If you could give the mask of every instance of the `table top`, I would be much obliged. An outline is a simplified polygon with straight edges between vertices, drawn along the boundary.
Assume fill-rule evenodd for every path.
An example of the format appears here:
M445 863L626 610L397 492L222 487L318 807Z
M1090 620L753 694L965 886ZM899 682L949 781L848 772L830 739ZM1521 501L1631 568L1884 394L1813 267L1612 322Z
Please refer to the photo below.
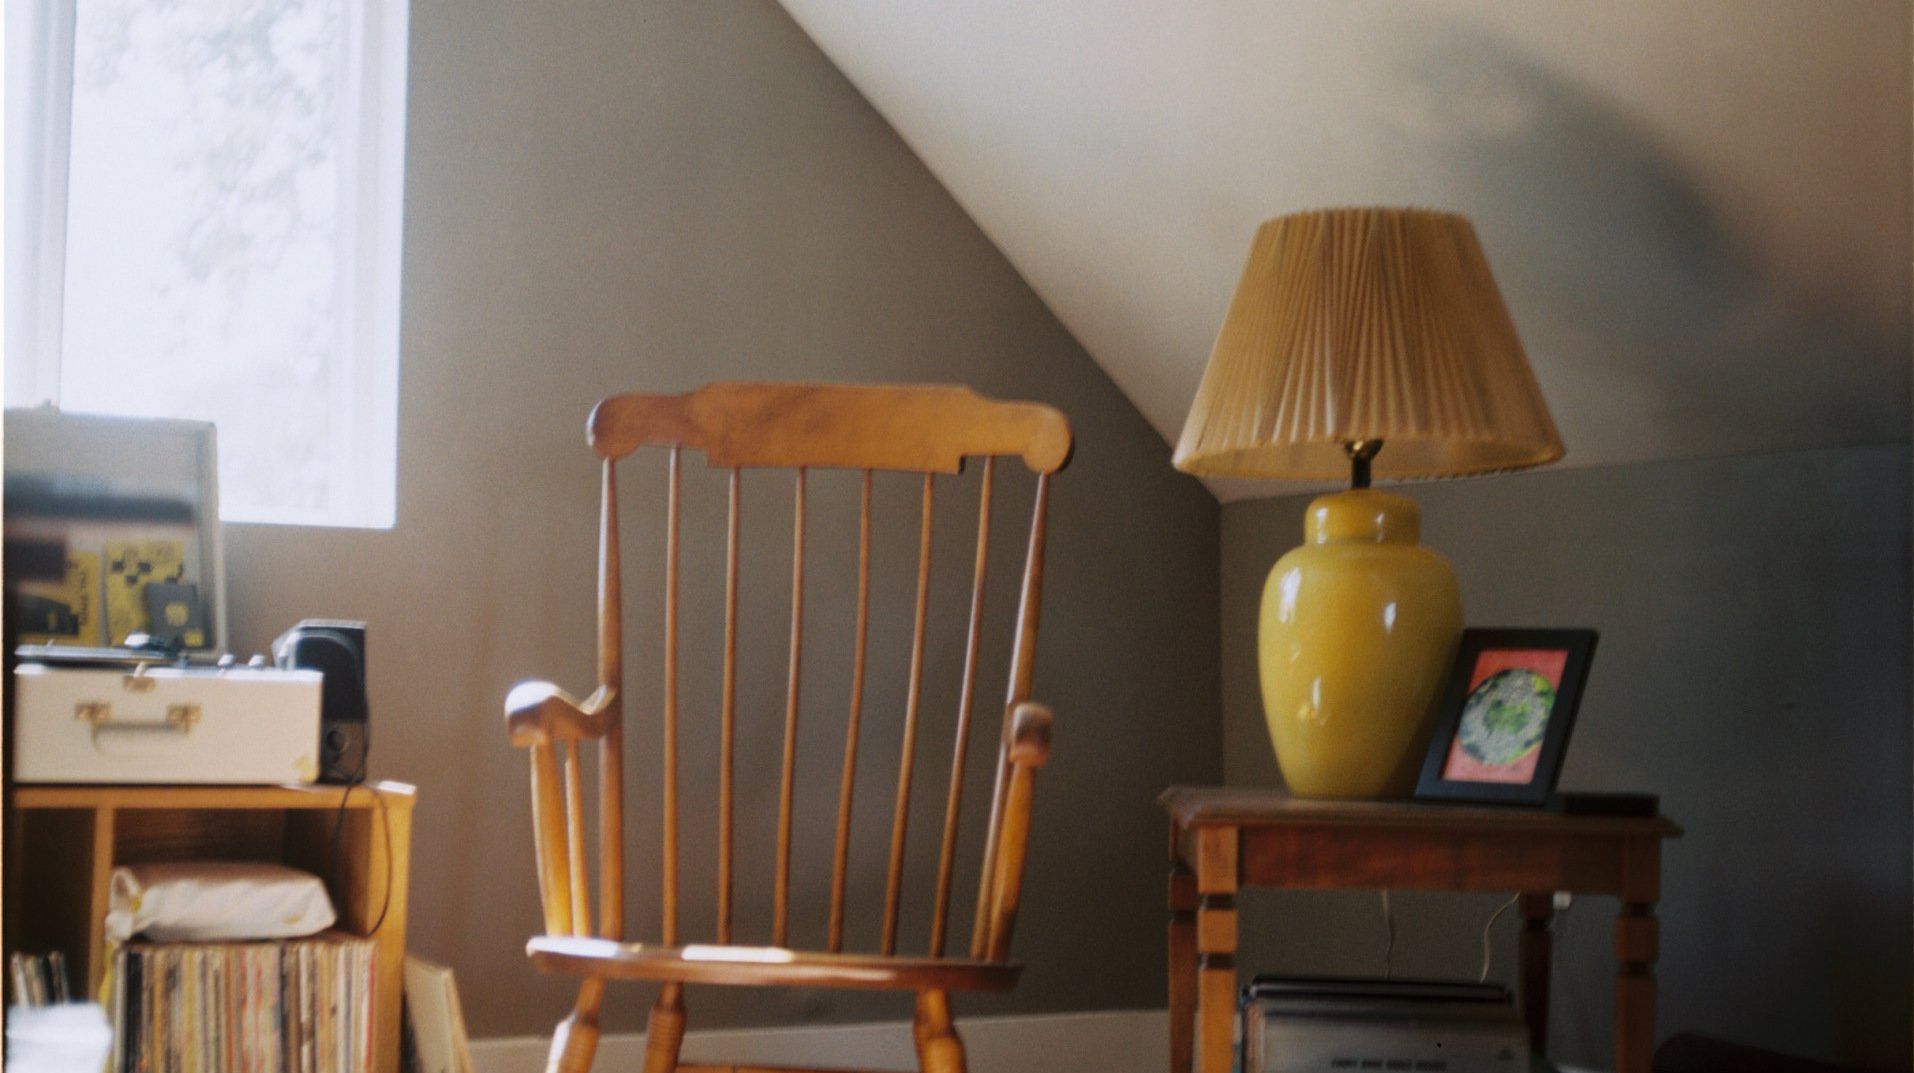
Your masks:
M1428 802L1296 798L1279 789L1255 787L1179 787L1168 788L1158 799L1178 827L1230 826L1411 828L1479 833L1502 832L1548 833L1566 835L1620 835L1661 838L1681 837L1682 829L1664 816L1638 817L1571 815L1532 807L1463 805Z

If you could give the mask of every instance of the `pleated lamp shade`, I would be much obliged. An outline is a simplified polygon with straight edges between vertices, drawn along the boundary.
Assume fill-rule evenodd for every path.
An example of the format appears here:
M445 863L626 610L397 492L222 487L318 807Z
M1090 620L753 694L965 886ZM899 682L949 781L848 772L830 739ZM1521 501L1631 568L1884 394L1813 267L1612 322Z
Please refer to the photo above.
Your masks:
M1199 475L1307 479L1347 477L1351 468L1345 445L1359 441L1382 441L1371 472L1381 478L1431 477L1511 470L1556 461L1565 451L1469 220L1458 215L1412 209L1356 208L1308 212L1271 219L1260 227L1173 458L1178 469Z

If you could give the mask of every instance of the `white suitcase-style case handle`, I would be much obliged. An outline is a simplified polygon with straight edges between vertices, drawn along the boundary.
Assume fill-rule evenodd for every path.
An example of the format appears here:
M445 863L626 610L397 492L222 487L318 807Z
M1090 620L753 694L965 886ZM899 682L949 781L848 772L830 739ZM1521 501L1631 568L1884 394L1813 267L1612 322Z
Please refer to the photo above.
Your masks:
M110 702L98 701L83 701L75 704L75 719L93 724L95 739L108 732L157 732L183 735L189 733L201 718L201 708L198 704L182 703L169 705L160 719L141 721L114 721Z
M168 705L160 719L114 721L110 701L83 701L75 703L75 719L92 724L92 745L102 755L123 756L150 755L151 746L161 741L183 741L200 721L202 713L199 704L179 703Z

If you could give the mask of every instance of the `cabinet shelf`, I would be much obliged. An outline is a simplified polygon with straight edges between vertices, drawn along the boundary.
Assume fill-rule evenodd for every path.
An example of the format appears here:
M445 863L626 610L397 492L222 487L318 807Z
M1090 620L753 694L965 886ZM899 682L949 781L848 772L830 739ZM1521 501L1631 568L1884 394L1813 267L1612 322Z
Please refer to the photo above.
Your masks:
M103 932L112 869L121 865L184 859L267 860L303 869L324 878L339 918L335 929L375 939L376 1073L397 1073L406 923L411 815L417 791L405 783L383 782L350 789L336 786L218 786L34 785L13 788L10 830L7 834L7 934L12 948L26 950L62 949L90 996L98 994L107 964Z

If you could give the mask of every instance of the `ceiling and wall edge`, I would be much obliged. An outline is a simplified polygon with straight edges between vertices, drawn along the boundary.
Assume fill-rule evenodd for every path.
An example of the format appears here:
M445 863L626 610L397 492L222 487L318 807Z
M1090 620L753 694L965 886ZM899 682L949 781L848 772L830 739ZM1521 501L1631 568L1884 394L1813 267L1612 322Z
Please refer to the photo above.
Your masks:
M1568 446L1568 468L1893 442L1909 439L1911 242L1909 13L1903 5L1844 5L1838 15L1785 0L1716 0L1674 7L1640 0L1588 9L1451 0L1407 4L1101 5L1086 0L980 11L909 0L780 0L785 9L882 116L1166 440L1174 443L1256 223L1270 215L1331 204L1419 204L1465 212L1474 219ZM1306 492L1321 485L1206 481L1222 501Z

